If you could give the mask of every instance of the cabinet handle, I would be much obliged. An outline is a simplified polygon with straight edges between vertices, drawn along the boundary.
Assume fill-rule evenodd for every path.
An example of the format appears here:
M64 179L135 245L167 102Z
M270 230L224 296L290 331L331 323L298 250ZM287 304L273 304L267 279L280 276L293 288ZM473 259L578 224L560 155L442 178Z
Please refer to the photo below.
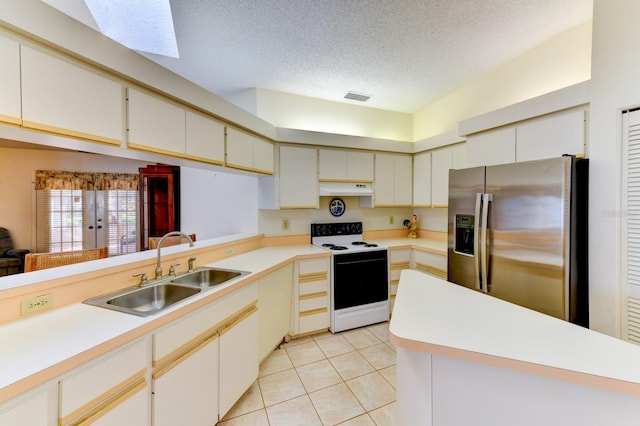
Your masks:
M171 361L170 361L159 368L152 373L152 378L156 380L161 377L189 357L194 354L209 343L216 339L219 336L216 334L206 339L190 349L186 352L183 353Z
M256 312L258 308L257 307L256 305L252 305L249 309L245 311L237 317L233 319L230 323L226 324L223 328L220 329L219 334L221 336L228 331L234 327L238 324L243 320L251 315Z

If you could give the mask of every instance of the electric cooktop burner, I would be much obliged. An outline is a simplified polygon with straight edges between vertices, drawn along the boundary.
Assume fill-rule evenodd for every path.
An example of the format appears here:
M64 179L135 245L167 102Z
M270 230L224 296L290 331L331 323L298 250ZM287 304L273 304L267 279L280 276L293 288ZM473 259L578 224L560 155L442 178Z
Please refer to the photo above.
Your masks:
M357 246L372 247L378 247L378 245L373 243L369 243L365 241L355 241L350 244Z
M362 239L363 230L361 222L351 222L347 223L335 223L311 224L311 243L332 252L340 251L340 255L347 253L355 253L373 251L386 250L386 248L377 244L367 242Z

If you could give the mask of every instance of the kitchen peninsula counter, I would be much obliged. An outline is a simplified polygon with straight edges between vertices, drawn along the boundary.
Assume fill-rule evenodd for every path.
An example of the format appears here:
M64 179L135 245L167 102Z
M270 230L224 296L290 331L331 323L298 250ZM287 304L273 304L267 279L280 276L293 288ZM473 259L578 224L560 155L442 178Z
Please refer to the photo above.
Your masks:
M390 340L397 346L398 390L398 412L400 424L445 425L511 425L571 424L592 425L612 424L621 425L638 425L640 411L640 347L492 297L416 271L403 271L390 326Z

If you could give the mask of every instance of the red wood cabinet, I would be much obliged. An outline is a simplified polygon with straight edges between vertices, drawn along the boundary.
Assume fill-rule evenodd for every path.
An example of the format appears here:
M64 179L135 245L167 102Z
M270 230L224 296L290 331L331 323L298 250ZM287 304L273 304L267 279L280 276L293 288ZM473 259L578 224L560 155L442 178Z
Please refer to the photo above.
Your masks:
M141 218L140 247L144 250L149 249L149 237L160 237L169 232L180 230L180 167L161 165L163 166L150 166L139 168L140 178L140 194Z

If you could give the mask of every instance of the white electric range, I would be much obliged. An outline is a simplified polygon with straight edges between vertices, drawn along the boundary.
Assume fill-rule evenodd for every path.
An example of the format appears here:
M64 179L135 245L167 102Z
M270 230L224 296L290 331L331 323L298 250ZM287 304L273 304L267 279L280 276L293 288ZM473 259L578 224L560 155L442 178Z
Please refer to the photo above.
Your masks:
M311 243L332 253L331 266L331 303L330 316L331 320L330 331L338 332L389 320L389 289L387 251L386 247L364 241L362 237L363 231L362 222L349 222L347 223L323 223L311 224Z

